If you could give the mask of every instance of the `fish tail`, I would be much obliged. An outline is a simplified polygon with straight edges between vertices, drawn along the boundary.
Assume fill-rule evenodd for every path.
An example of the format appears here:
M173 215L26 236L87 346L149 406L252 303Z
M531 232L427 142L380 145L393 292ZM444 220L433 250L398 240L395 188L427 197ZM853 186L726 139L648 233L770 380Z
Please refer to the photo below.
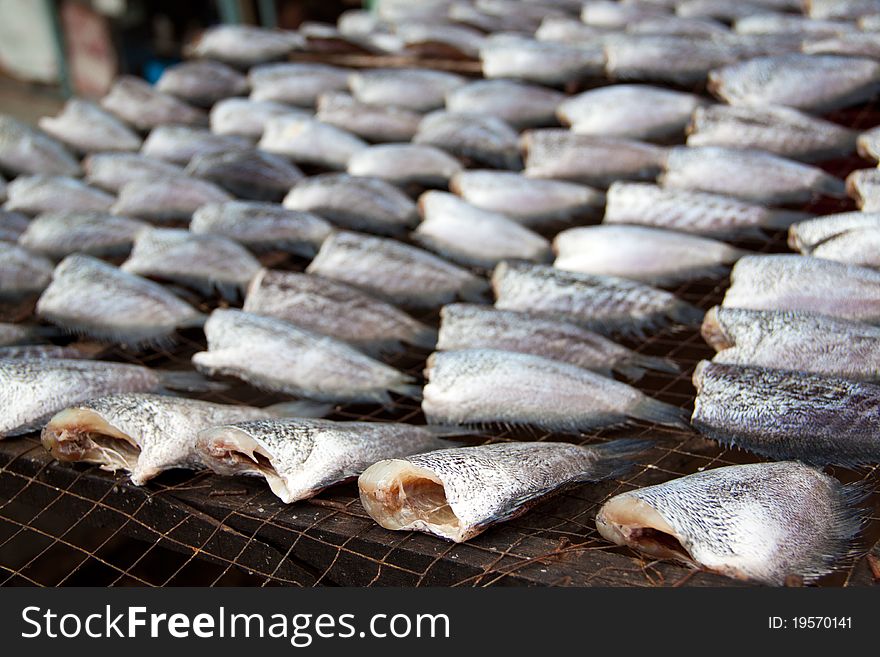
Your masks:
M836 198L845 198L847 195L845 182L836 177L829 174L821 177L817 186L817 191L821 192L822 194Z
M481 277L473 275L462 285L459 295L463 300L478 303L484 303L486 300L486 294L489 288L489 283Z
M409 344L427 349L434 349L437 343L438 333L435 329L426 325L419 323L413 330L408 339Z
M264 407L263 410L268 411L280 417L313 417L317 418L324 417L334 410L334 405L329 403L324 403L306 400L297 400L293 401L283 402Z
M634 466L634 457L644 453L652 446L651 441L635 439L619 439L598 445L591 445L586 447L598 457L589 472L589 480L595 481L618 477L629 471Z
M629 411L628 415L637 419L672 427L684 429L689 428L688 415L685 410L664 402L645 396L643 396Z
M221 391L225 390L229 387L223 383L209 380L197 372L189 371L179 371L166 370L162 371L157 371L163 388L169 390L191 392L198 392Z
M177 327L182 329L191 328L202 328L207 320L208 319L208 315L204 313L196 313L196 314L180 323Z
M406 397L418 400L422 399L422 386L418 384L403 382L396 384L389 387L390 390Z
M651 370L673 374L680 372L680 366L672 360L668 358L650 356L637 353L633 353L623 361L615 365L613 369L624 376L631 380L638 380L642 378L647 370Z
M671 320L678 324L691 327L699 327L702 323L705 314L703 310L687 302L680 301L668 313Z
M809 219L812 215L804 212L787 210L775 210L767 213L765 220L763 224L765 228L776 230L785 230L790 228L794 224Z

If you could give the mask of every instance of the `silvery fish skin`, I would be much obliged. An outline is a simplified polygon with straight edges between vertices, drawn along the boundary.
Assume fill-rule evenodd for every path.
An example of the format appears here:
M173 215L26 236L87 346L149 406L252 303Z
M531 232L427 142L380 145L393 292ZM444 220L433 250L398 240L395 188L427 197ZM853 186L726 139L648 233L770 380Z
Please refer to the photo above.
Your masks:
M366 470L358 480L361 502L370 516L385 529L423 531L458 543L470 540L493 525L519 516L541 500L555 493L580 484L599 481L621 475L632 466L632 459L645 448L641 441L621 440L584 447L558 442L515 442L439 450L420 455L380 461Z
M502 214L475 207L453 194L437 191L430 191L420 195L419 202L422 220L412 235L413 240L463 265L491 268L500 261L513 258L543 262L549 260L551 255L549 242L543 237Z
M688 17L705 17L727 21L734 21L744 17L760 14L764 8L760 2L746 2L730 3L723 0L684 0L676 4L676 13L681 16Z
M264 477L274 494L287 504L312 497L331 485L356 477L372 464L384 459L401 457L448 447L451 443L438 437L429 428L389 422L339 422L311 419L288 419L242 422L206 429L199 433L195 446L201 458L211 469L220 474Z
M788 243L791 248L800 252L805 255L811 255L815 249L823 243L833 238L851 231L880 230L880 213L860 212L846 212L818 217L792 225L789 230Z
M572 324L538 317L528 313L499 310L490 306L457 303L444 306L441 312L441 323L437 345L437 351L452 351L468 349L495 349L530 354L564 362L608 376L616 371L631 379L640 379L648 368L667 372L678 372L678 367L672 361L639 354L600 335Z
M705 104L705 100L693 94L647 85L631 84L618 84L587 91L567 99L559 104L556 113L563 124L570 126L573 133L610 137L623 137L648 140L667 138L682 135L694 110ZM644 112L644 107L652 107L651 113Z
M79 162L62 144L42 131L12 117L0 114L0 170L16 175L48 174L76 176L81 174Z
M214 134L206 129L187 126L161 125L153 129L144 142L141 152L145 156L170 162L174 164L185 165L195 156L248 148L252 146L251 140L243 137Z
M309 117L281 116L270 119L267 123L258 147L263 150L284 156L298 163L314 165L335 170L344 170L350 158L360 150L367 148L368 144L355 135L344 130Z
M862 57L876 59L880 58L880 35L873 33L865 33L851 32L841 36L810 39L805 40L802 49L804 53Z
M26 230L30 222L28 217L19 213L7 211L0 208L0 242L17 242L22 233Z
M880 380L880 328L865 323L840 319L810 312L792 311L754 310L717 306L707 311L702 328L702 336L717 352L712 362L736 365L743 365L808 372L820 375L859 380Z
M483 75L487 78L507 78L553 86L557 86L603 76L605 56L601 45L580 45L536 40L525 36L497 34L489 37L479 51Z
M873 161L880 161L880 129L875 128L865 132L858 136L857 143L857 149L860 156Z
M282 58L305 43L303 37L296 32L275 30L248 25L219 25L208 28L191 48L191 54L197 57L214 59L245 68L257 64Z
M872 15L878 13L878 7L875 0L805 0L804 6L809 16L814 19L828 19L851 20Z
M268 101L259 101L243 98L227 98L218 102L212 107L209 117L211 131L217 134L247 137L257 141L262 135L267 122L270 118L292 114L303 116L309 115L307 111L280 103Z
M717 36L728 32L728 27L722 22L709 18L683 17L675 15L663 15L652 17L645 17L626 25L626 32L633 34L679 36L696 37L700 38Z
M194 212L203 205L234 200L232 196L213 183L183 175L173 178L164 176L144 177L125 183L120 190L117 200L111 209L112 214L135 217L159 223L189 220Z
M0 421L0 437L15 436L39 429L48 418L67 406L103 395L126 392L145 392L160 389L163 383L159 373L146 367L119 363L73 359L0 359L0 400L5 411Z
M436 332L394 306L345 284L318 276L293 272L268 270L264 269L255 276L248 288L243 307L245 311L284 320L310 331L342 340L368 352L393 351L402 343L433 349L436 341Z
M859 18L856 25L862 30L866 32L875 32L880 30L880 13L870 13Z
M124 217L99 212L81 211L57 211L40 214L31 222L19 239L19 244L35 252L59 259L72 253L79 252L99 257L104 256L109 257L127 254L138 232L148 225L144 222Z
M860 169L849 174L846 179L846 188L848 196L854 199L858 208L862 211L868 213L880 212L880 169Z
M534 34L535 40L542 41L576 44L586 42L590 39L603 34L605 30L584 24L581 20L570 17L546 16Z
M706 277L721 278L726 274L727 268L747 252L712 239L650 227L619 225L600 225L572 228L561 232L554 238L553 245L556 256L554 267L564 270L583 273L616 276L658 285L668 285L687 280Z
M672 323L697 326L702 319L704 312L669 293L637 282L615 277L568 272L545 265L512 261L500 263L493 272L492 285L496 297L495 308L527 312L548 318L566 321L601 332L615 332L637 334Z
M809 162L847 155L854 150L856 135L854 131L830 122L810 116L794 109L783 107L765 107L731 106L718 104L697 109L694 113L688 132L687 144L692 147L707 146L719 146L746 149L760 149L789 158Z
M323 122L348 131L364 139L375 142L408 142L415 134L423 115L415 111L391 105L375 105L364 103L343 92L324 93L318 98L316 118Z
M210 203L202 206L194 212L189 227L192 233L218 235L231 239L256 251L284 251L307 258L314 256L323 241L332 230L332 226L322 218L311 213L285 209L277 204L247 201L230 201L221 203Z
M849 231L833 237L815 247L810 254L815 257L826 259L859 266L870 267L875 269L880 268L880 231L874 228Z
M43 341L51 333L52 329L38 325L0 322L0 347L7 347L23 345L27 345Z
M808 256L792 255L750 255L740 259L731 272L731 285L724 298L722 306L762 310L795 310L816 312L839 318L880 323L880 273L871 269Z
M245 95L249 89L247 78L236 70L220 62L207 60L195 60L178 63L165 69L155 85L156 90L178 97L195 105L209 107L216 102L229 97Z
M184 229L166 228L148 228L138 233L130 257L119 267L124 271L138 275L178 283L195 289L208 296L216 289L225 299L236 299L261 267L259 261L244 247L232 240L222 236L210 234L197 234Z
M456 156L493 168L517 170L523 168L518 147L518 134L511 126L498 118L486 115L450 112L440 110L424 116L413 139L413 143L430 145L443 149Z
M258 66L250 70L248 77L252 90L249 98L256 101L274 101L309 108L314 107L319 96L326 92L346 89L350 70L324 64L302 63L277 63Z
M604 224L632 224L663 228L699 235L718 237L733 237L747 235L761 235L762 230L784 229L810 215L800 212L776 210L723 195L689 190L664 188L650 183L616 182L609 187L607 194Z
M869 100L880 88L880 63L866 58L840 57L821 55L787 54L778 56L761 57L728 66L712 72L709 77L709 88L717 96L732 105L784 105L807 111L821 113Z
M604 207L605 196L602 192L587 186L564 181L530 178L515 172L470 169L459 172L449 180L449 189L473 205L488 210L502 213L525 226L536 228L559 222L568 222L579 217L596 215Z
M664 171L658 179L662 186L674 189L688 189L733 196L753 203L772 204L801 203L822 195L840 198L845 196L844 182L816 167L791 160L756 149L744 150L714 146L688 147L674 147L669 150Z
M350 175L379 178L398 185L416 184L428 187L446 187L450 178L464 169L458 160L439 148L422 144L379 144L362 150L354 154L349 160L347 170Z
M282 320L230 309L216 309L204 325L209 349L192 356L192 362L198 371L210 375L234 376L258 388L299 396L318 401L338 401L390 403L389 390L408 396L419 396L419 388L413 385L410 377L383 363L367 356L345 342L304 330Z
M196 448L196 437L201 430L223 424L277 417L272 410L245 406L220 404L179 397L134 392L99 397L68 406L53 416L42 430L41 439L44 448L60 461L93 463L108 471L129 471L132 483L139 486L167 470L174 468L201 469L205 467Z
M530 177L560 179L604 187L619 179L644 180L653 179L661 170L666 154L666 149L646 143L619 138L577 134L563 129L528 130L523 136L521 142L525 158L525 174Z
M89 186L78 179L65 176L45 175L20 176L8 184L8 200L4 206L4 210L20 212L33 215L45 212L70 210L103 212L109 210L115 200L113 196L103 191Z
M641 18L668 15L668 10L664 7L647 3L632 4L622 3L611 0L590 0L583 4L580 14L580 18L586 25L604 28L611 28L620 29Z
M38 294L44 290L51 280L53 266L51 261L18 245L0 241L0 298L15 298L29 295Z
M429 55L436 52L466 58L474 58L478 56L480 47L485 40L485 34L479 30L462 25L450 24L442 24L434 22L408 21L396 25L395 34L402 39L408 51L419 53L423 52Z
M428 381L423 391L422 410L430 424L532 426L551 431L577 432L625 423L639 419L677 428L686 427L686 415L682 410L646 396L635 388L602 375L570 364L530 354L492 349L469 349L434 353L428 360L425 375Z
M333 233L324 241L319 252L306 271L358 287L398 305L428 308L438 306L458 298L479 302L488 286L485 280L460 267L421 249L394 240L342 231Z
M401 234L418 222L418 212L415 203L397 187L377 178L357 177L346 174L323 174L303 179L292 188L283 201L284 207L293 210L312 212L342 227L388 235Z
M43 359L86 359L93 358L98 352L102 351L103 347L85 344L81 346L75 343L67 346L60 346L52 344L43 344L0 347L0 359L36 360Z
M835 464L850 467L880 461L880 422L873 411L880 402L880 386L872 383L786 370L700 361L694 372L693 381L697 390L692 423L701 433L725 445L734 446L776 460L794 459L817 465Z
M737 19L734 26L735 31L742 34L795 34L805 36L832 36L844 33L853 33L856 27L850 22L842 21L820 20L797 14L769 13L759 13Z
M142 79L126 75L117 78L107 95L99 101L102 107L138 130L149 130L161 125L169 124L186 125L205 125L208 116L202 110L172 96L160 92Z
M855 506L860 494L819 471L794 461L729 466L696 473L672 481L627 492L611 498L599 511L595 522L600 534L613 543L629 546L654 558L671 559L741 580L753 580L773 585L783 585L791 574L811 582L837 569L853 555L854 541L861 528L863 514Z
M86 173L86 182L117 194L125 184L135 180L164 177L169 178L175 178L184 174L183 169L175 164L133 153L96 153L85 158L83 162Z
M419 112L427 112L444 106L446 94L467 82L466 78L452 73L423 69L374 69L355 72L350 75L348 83L354 97L361 102L373 105L391 105Z
M446 109L451 112L488 115L500 118L516 129L556 125L556 107L567 97L558 91L541 86L501 79L474 81L453 90L446 97Z
M39 120L39 126L48 134L60 140L76 151L83 153L106 151L137 151L141 146L142 140L134 131L116 117L90 101L74 98L67 101L61 112L55 117L44 117Z
M293 185L304 177L302 171L284 158L256 149L208 153L197 155L191 159L185 171L187 175L213 182L239 198L260 201L280 201Z
M57 265L52 275L52 281L37 301L36 315L71 332L89 336L102 341L116 342L129 346L164 343L169 340L177 328L201 325L205 318L197 310L158 284L122 270L104 262L82 254L69 255Z

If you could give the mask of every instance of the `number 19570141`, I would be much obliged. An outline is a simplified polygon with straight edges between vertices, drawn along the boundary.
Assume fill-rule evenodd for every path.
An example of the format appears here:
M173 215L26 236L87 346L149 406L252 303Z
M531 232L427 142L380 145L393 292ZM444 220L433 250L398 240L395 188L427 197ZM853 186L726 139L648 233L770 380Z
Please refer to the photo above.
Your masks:
M831 616L797 616L786 618L775 616L768 617L768 625L769 629L825 629L829 630L838 629L852 629L852 617L846 616L837 617Z

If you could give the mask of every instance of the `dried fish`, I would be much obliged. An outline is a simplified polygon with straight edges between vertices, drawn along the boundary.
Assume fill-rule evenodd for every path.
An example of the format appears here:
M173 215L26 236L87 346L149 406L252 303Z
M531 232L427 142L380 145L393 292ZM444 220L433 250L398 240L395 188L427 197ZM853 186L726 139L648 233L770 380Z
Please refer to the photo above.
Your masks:
M566 16L545 16L533 37L539 41L556 42L576 45L584 43L604 33L604 29L587 25L578 19Z
M253 145L250 140L244 137L215 134L206 129L187 126L161 125L153 129L144 142L141 153L146 156L167 161L175 164L184 165L197 155L201 155L218 153L249 148Z
M374 69L352 73L349 79L349 86L354 97L363 103L374 105L391 105L419 112L425 112L443 107L447 93L466 83L467 79L454 73L424 69Z
M509 34L497 34L489 36L480 50L483 75L487 78L507 78L554 86L600 77L604 74L605 54L600 44L571 44L536 40L525 36Z
M859 209L864 212L869 213L880 212L880 169L862 169L851 172L847 177L845 183L848 196L854 199Z
M188 125L205 125L208 116L202 110L172 96L160 92L143 80L133 76L125 75L117 78L107 95L100 102L102 107L138 130L149 130L165 124Z
M819 20L801 15L772 12L748 15L737 19L734 26L735 31L742 34L794 34L805 37L810 36L833 36L854 31L854 24L843 21Z
M355 135L336 127L311 118L285 115L268 120L258 147L268 152L285 156L298 163L309 164L336 170L344 170L350 158L358 151L367 148L368 144Z
M92 211L103 212L109 210L115 200L112 195L92 187L75 178L61 176L37 174L28 176L19 176L8 185L8 199L3 208L8 211L15 211L33 215L44 212L70 210L77 211Z
M275 30L248 25L224 24L208 28L189 49L193 56L218 60L238 66L245 67L282 58L292 51L302 47L306 41L298 32Z
M350 175L379 178L398 185L416 184L428 187L446 187L450 178L454 175L463 170L461 163L443 150L428 145L418 144L379 144L359 151L350 158L347 170Z
M144 177L133 180L123 185L116 202L111 209L112 214L135 217L155 222L172 222L189 220L194 211L205 204L223 202L232 200L232 196L213 183L182 175L172 178L163 175L158 177Z
M339 67L315 63L289 63L285 62L258 66L250 70L248 78L252 89L250 99L257 101L271 101L311 108L315 106L319 96L324 93L347 88L350 71Z
M873 33L867 33L849 32L844 35L831 37L809 39L805 40L802 49L804 53L862 57L876 59L880 58L880 35Z
M612 0L590 0L583 4L580 14L580 18L586 25L603 28L621 29L633 22L643 18L660 16L668 14L668 10L664 7L648 3L623 3Z
M62 144L43 132L11 116L0 114L0 169L13 175L50 174L75 176L81 173L80 165L77 160Z
M44 117L39 120L39 126L48 134L60 140L78 152L86 153L102 151L137 151L141 146L142 140L136 133L120 120L94 103L76 98L68 100L61 112L55 117Z
M51 261L18 245L6 242L0 242L0 299L13 299L24 296L39 294L49 284L52 274L53 265Z
M864 267L880 268L880 232L876 229L860 229L846 232L830 238L813 249L811 255L816 257Z
M124 255L128 253L138 232L147 226L145 222L100 212L80 211L56 211L41 214L30 223L19 239L19 243L34 252L40 253L59 259L72 253L78 252L100 257L105 256L109 257Z
M247 78L236 70L217 61L203 60L181 62L166 68L154 86L158 91L175 96L195 105L209 107L218 101L231 97L245 95L249 89Z
M311 115L308 111L280 103L268 101L259 101L243 98L226 98L218 102L212 107L209 118L211 131L217 134L239 136L257 140L262 136L265 126L269 119L279 116L289 115L306 116Z
M46 338L55 334L57 331L51 327L29 324L0 322L0 347L7 347L32 344L41 342Z
M824 19L851 20L872 15L878 13L878 6L876 0L805 0L804 7L809 16L814 19Z
M96 153L85 158L83 162L86 173L86 182L117 194L126 183L136 180L165 177L170 178L175 178L183 175L183 169L175 164L133 153Z
M440 110L426 115L419 125L418 131L413 138L413 143L431 145L445 150L454 155L479 164L495 168L518 170L522 168L518 145L518 135L512 127L500 119L492 116L477 114L450 112Z
M661 15L652 17L645 17L630 23L626 26L626 32L633 34L679 36L702 38L719 36L728 32L728 27L720 21L710 18L685 17L674 15Z
M209 153L193 156L184 172L191 176L213 182L239 198L260 201L280 201L293 185L304 177L300 169L283 158L257 149L248 149Z
M858 490L841 485L836 479L796 461L728 466L696 473L661 484L631 491L615 496L600 509L595 522L601 535L613 543L629 546L654 558L671 559L741 580L748 579L774 585L783 585L791 574L811 582L847 563L854 553L854 540L860 531L863 515L855 506L861 496Z
M541 86L501 79L478 80L456 88L446 95L446 108L449 112L494 116L504 121L516 129L556 125L556 107L567 97L558 91Z
M1 209L0 207L0 242L17 242L22 233L26 230L30 222L29 218L22 214Z
M391 105L373 105L362 102L344 92L329 92L321 95L318 100L316 118L323 122L348 131L364 139L376 142L408 142L415 134L422 117L418 112Z
M79 345L74 343L67 346L60 346L52 344L43 344L0 347L0 359L34 360L47 359L87 359L95 357L99 352L103 350L103 346L87 345Z
M857 143L857 149L860 156L873 161L880 161L880 129L875 128L865 132L858 136Z
M216 309L204 325L209 349L193 356L192 361L198 371L210 375L234 376L258 388L299 396L318 401L338 401L390 403L389 390L407 396L419 396L420 388L412 384L412 378L391 367L371 358L344 342L304 330L282 320L230 309Z
M543 499L566 488L619 476L632 467L634 457L645 448L643 441L619 440L598 445L582 446L556 442L515 442L439 450L426 454L380 461L366 470L358 480L361 502L372 518L385 529L422 531L456 542L464 542L476 536L495 524L519 516Z
M732 22L744 17L758 15L766 11L761 2L744 2L730 3L723 0L683 0L676 4L676 12L679 16L709 18Z
M788 244L794 250L800 251L803 255L811 255L815 249L823 243L833 238L851 231L874 230L880 230L880 213L860 212L847 212L818 217L791 225L789 231Z
M488 285L485 280L460 267L425 251L394 240L343 231L333 233L324 241L319 252L306 271L358 287L396 304L417 307L435 307L459 298L472 301L481 301Z

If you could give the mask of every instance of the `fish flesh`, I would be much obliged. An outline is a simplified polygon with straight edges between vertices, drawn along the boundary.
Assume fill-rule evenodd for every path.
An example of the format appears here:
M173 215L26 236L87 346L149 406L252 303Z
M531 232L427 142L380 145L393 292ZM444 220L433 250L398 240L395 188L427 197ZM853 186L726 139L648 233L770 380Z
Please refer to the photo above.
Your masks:
M816 257L864 267L880 268L880 231L873 229L863 229L850 231L837 235L818 245L813 249L810 255Z
M806 372L826 376L868 381L880 379L880 328L866 323L835 318L811 312L795 311L756 310L717 306L706 313L701 331L705 341L717 351L712 360L717 363L753 366Z
M796 459L810 464L854 466L880 461L880 421L872 411L880 401L880 386L872 383L786 370L700 361L694 372L693 380L697 393L692 420L693 426L703 434L725 445L734 446L775 460Z
M851 172L847 177L845 183L848 196L854 199L858 208L862 211L868 213L880 212L880 169L862 169Z
M634 140L574 133L563 129L540 129L525 132L521 140L522 149L525 155L525 173L528 177L559 179L601 187L606 187L616 180L653 180L663 167L667 149Z
M323 243L317 255L305 271L358 287L398 305L428 308L438 306L458 298L471 301L481 301L488 286L485 280L464 269L426 251L394 240L344 231L332 233Z
M167 470L175 468L201 469L205 467L196 447L197 434L202 430L229 423L278 418L280 409L269 407L264 409L248 406L220 404L186 398L137 392L132 392L99 397L68 406L54 415L42 430L41 439L44 448L56 459L67 462L85 462L99 465L101 469L113 472L120 470L129 472L132 483L139 486Z
M345 341L369 353L397 350L401 342L430 349L436 344L436 331L418 321L394 306L346 284L318 276L294 272L263 269L255 276L248 287L243 310L252 313L281 319L304 329Z
M760 236L764 230L786 229L793 223L809 217L806 213L784 210L775 210L727 196L691 190L663 188L649 183L625 182L614 182L607 191L604 223L642 225L719 238L755 235Z
M557 125L556 108L567 97L558 91L537 85L523 83L511 80L495 79L491 80L478 80L456 88L446 95L446 110L450 112L494 116L504 121L515 129Z
M601 45L592 43L574 44L535 40L526 36L510 34L495 34L488 37L480 49L481 68L486 79L507 78L551 86L561 86L569 83L584 82L604 75L605 54Z
M282 251L308 258L313 257L323 241L332 230L332 225L315 214L286 209L277 204L248 201L230 201L221 203L204 204L193 213L189 228L193 233L219 235L233 240L254 251Z
M19 244L34 252L59 259L76 252L102 257L124 256L128 253L138 232L147 227L146 223L135 219L98 212L82 211L58 211L40 214L28 226L19 239Z
M794 224L789 229L788 243L791 248L805 255L811 255L815 249L828 240L852 231L880 230L880 213L864 212L846 212L818 217Z
M568 272L546 265L513 261L505 261L496 266L492 276L492 286L496 297L495 308L526 312L547 318L565 321L603 333L615 332L638 335L652 329L672 324L699 326L704 312L669 293L638 282L616 277Z
M695 111L688 132L687 144L691 147L716 146L744 149L760 149L788 158L810 162L845 156L854 150L857 133L829 121L813 117L797 110L785 107L767 107L733 106L719 104L700 108Z
M43 291L49 283L52 275L53 265L47 258L32 252L21 246L6 242L0 242L0 299L12 299L37 294Z
M760 57L727 66L709 74L709 91L731 105L783 105L811 112L820 113L857 104L870 99L880 90L880 62L866 58L797 54L787 54L778 56Z
M89 211L104 212L110 209L115 200L113 196L103 191L89 186L78 179L65 176L35 174L37 175L20 176L8 184L8 199L3 208L8 211L14 211L33 215L53 211Z
M423 219L411 236L416 242L462 265L491 268L502 260L515 258L543 262L551 258L550 244L545 238L500 213L475 207L453 194L437 191L429 191L419 197L419 206Z
M647 140L681 137L694 111L706 104L706 100L696 95L643 84L615 84L609 86L593 89L568 98L559 104L556 113L562 123L570 127L574 133L607 137L620 137ZM651 112L645 112L644 107L651 107Z
M280 102L307 108L315 107L319 95L327 92L347 89L350 70L324 64L312 63L286 63L263 64L251 69L247 77L252 89L250 96L251 100Z
M197 234L184 229L168 228L147 228L137 235L130 256L119 268L123 271L138 275L176 283L196 290L205 295L209 295L216 290L225 299L236 299L241 295L251 279L261 268L259 261L243 246L228 238L212 234Z
M493 525L517 517L539 502L553 494L575 486L621 476L632 467L634 457L645 449L644 441L618 440L596 445L582 446L557 442L515 442L446 449L408 457L382 460L369 467L357 480L362 506L376 522L386 529L422 531L458 543L470 540Z
M552 223L569 222L577 218L594 216L604 208L605 196L601 191L587 186L565 181L531 178L515 172L488 170L464 170L451 177L448 189L473 205L490 211L499 212L524 225L533 228L540 228Z
M231 423L206 429L199 433L195 447L202 461L218 474L264 477L273 493L287 504L312 497L331 485L356 477L371 465L383 459L396 458L448 447L453 444L438 437L438 432L427 427L388 422L338 422L316 419L286 419L282 420L261 420Z
M351 73L348 79L348 85L354 97L361 102L372 105L391 105L422 113L444 107L446 94L466 83L467 79L459 75L442 71L423 69L373 69Z
M170 162L174 164L185 165L196 156L250 148L252 144L250 140L244 137L215 134L206 129L187 126L169 125L161 125L151 130L140 151L145 156Z
M747 252L712 239L663 229L648 227L606 224L602 225L571 228L558 234L552 242L556 256L554 267L564 270L592 274L616 276L658 285L668 285L699 278L722 278L732 264Z
M61 112L55 117L42 117L37 124L47 133L63 142L76 151L83 153L106 151L136 151L141 147L142 141L139 135L113 115L92 102L76 98L67 101Z
M436 347L438 351L454 351L468 349L493 349L530 354L564 362L608 376L615 371L631 379L640 379L648 369L675 373L679 367L671 360L647 356L633 351L598 334L569 323L542 318L525 312L506 311L483 305L455 303L444 306L441 312L441 324Z
M126 183L136 180L165 177L170 178L176 178L183 175L183 169L177 165L145 156L138 153L96 153L85 158L83 164L86 174L86 181L90 184L117 194Z
M173 178L162 175L157 177L143 177L125 183L120 190L116 202L111 209L112 214L134 217L160 223L188 221L196 210L205 204L224 202L234 200L231 195L213 183L183 175Z
M256 149L209 153L193 156L184 172L188 175L212 182L241 199L261 201L280 201L295 183L303 178L302 171L284 158Z
M728 466L696 473L661 484L626 492L612 498L597 512L596 525L600 534L613 543L628 546L653 558L670 559L741 580L753 580L772 585L784 585L791 574L812 582L849 562L854 555L854 541L861 529L864 513L855 507L861 496L857 489L841 485L836 479L801 463L787 461Z
M216 309L204 325L209 350L196 353L191 361L199 372L212 376L234 376L257 388L293 395L317 401L390 403L389 390L405 396L419 397L420 389L409 376L364 354L347 343L302 329L286 321L231 309Z
M398 188L387 182L376 178L351 176L347 174L333 173L308 177L295 184L283 201L284 207L293 210L312 212L341 227L368 231L384 235L401 234L418 223L418 211L414 202Z
M177 329L201 325L205 321L202 314L159 284L129 273L93 257L81 254L74 254L67 257L56 266L50 283L38 300L36 308L37 316L61 327L66 331L133 347L144 345L168 343Z
M629 385L571 364L526 353L481 348L433 353L428 359L425 375L428 382L423 391L422 410L430 424L532 426L551 431L578 432L640 420L678 428L687 427L685 411L649 397Z
M347 170L350 175L379 178L397 185L415 184L427 187L447 187L449 179L464 169L458 160L439 148L422 144L379 144L357 152L349 159Z
M511 126L497 117L479 114L461 113L439 110L424 116L413 139L413 143L430 145L444 150L455 156L492 168L518 170L522 169L522 160L519 153L518 134Z
M422 117L420 113L404 108L391 105L374 105L362 102L344 92L330 92L321 95L318 100L316 118L325 123L345 130L371 142L408 142L415 134Z
M867 131L858 136L857 143L857 149L860 156L864 158L875 162L880 161L880 129L875 128Z
M81 174L80 164L64 145L44 132L8 115L0 114L0 170L13 175L31 175L35 174L76 176Z
M226 98L216 103L211 109L209 117L211 131L216 134L239 136L257 140L262 136L265 126L269 119L279 116L289 115L308 116L310 112L281 103L266 101L257 101L245 98Z
M721 305L728 307L762 310L796 310L817 312L835 317L876 323L880 322L880 273L871 269L808 256L783 254L779 255L751 255L741 258L731 272L731 284Z
M216 102L230 97L246 95L249 90L249 85L246 77L234 69L218 61L204 60L193 60L172 65L164 70L154 86L157 91L178 97L197 106L210 107Z
M282 59L292 51L305 46L305 37L294 31L277 30L249 25L224 24L210 27L202 33L189 49L189 53L193 56L202 58L213 59L244 68L274 60Z
M368 147L367 143L353 134L341 129L312 118L285 115L268 120L262 137L258 145L259 149L284 156L298 163L314 165L333 170L344 170L350 158L359 151Z
M144 131L163 125L203 125L208 121L205 112L175 97L161 92L142 79L127 74L117 78L107 95L100 100L101 106L136 129Z
M30 222L29 218L22 214L1 209L0 207L0 242L17 242L21 235L27 228Z
M796 162L758 149L744 150L714 146L688 147L673 147L668 154L665 170L658 179L662 186L674 189L688 189L733 196L751 202L766 204L804 203L822 195L840 198L845 196L845 185L843 181L814 166Z

